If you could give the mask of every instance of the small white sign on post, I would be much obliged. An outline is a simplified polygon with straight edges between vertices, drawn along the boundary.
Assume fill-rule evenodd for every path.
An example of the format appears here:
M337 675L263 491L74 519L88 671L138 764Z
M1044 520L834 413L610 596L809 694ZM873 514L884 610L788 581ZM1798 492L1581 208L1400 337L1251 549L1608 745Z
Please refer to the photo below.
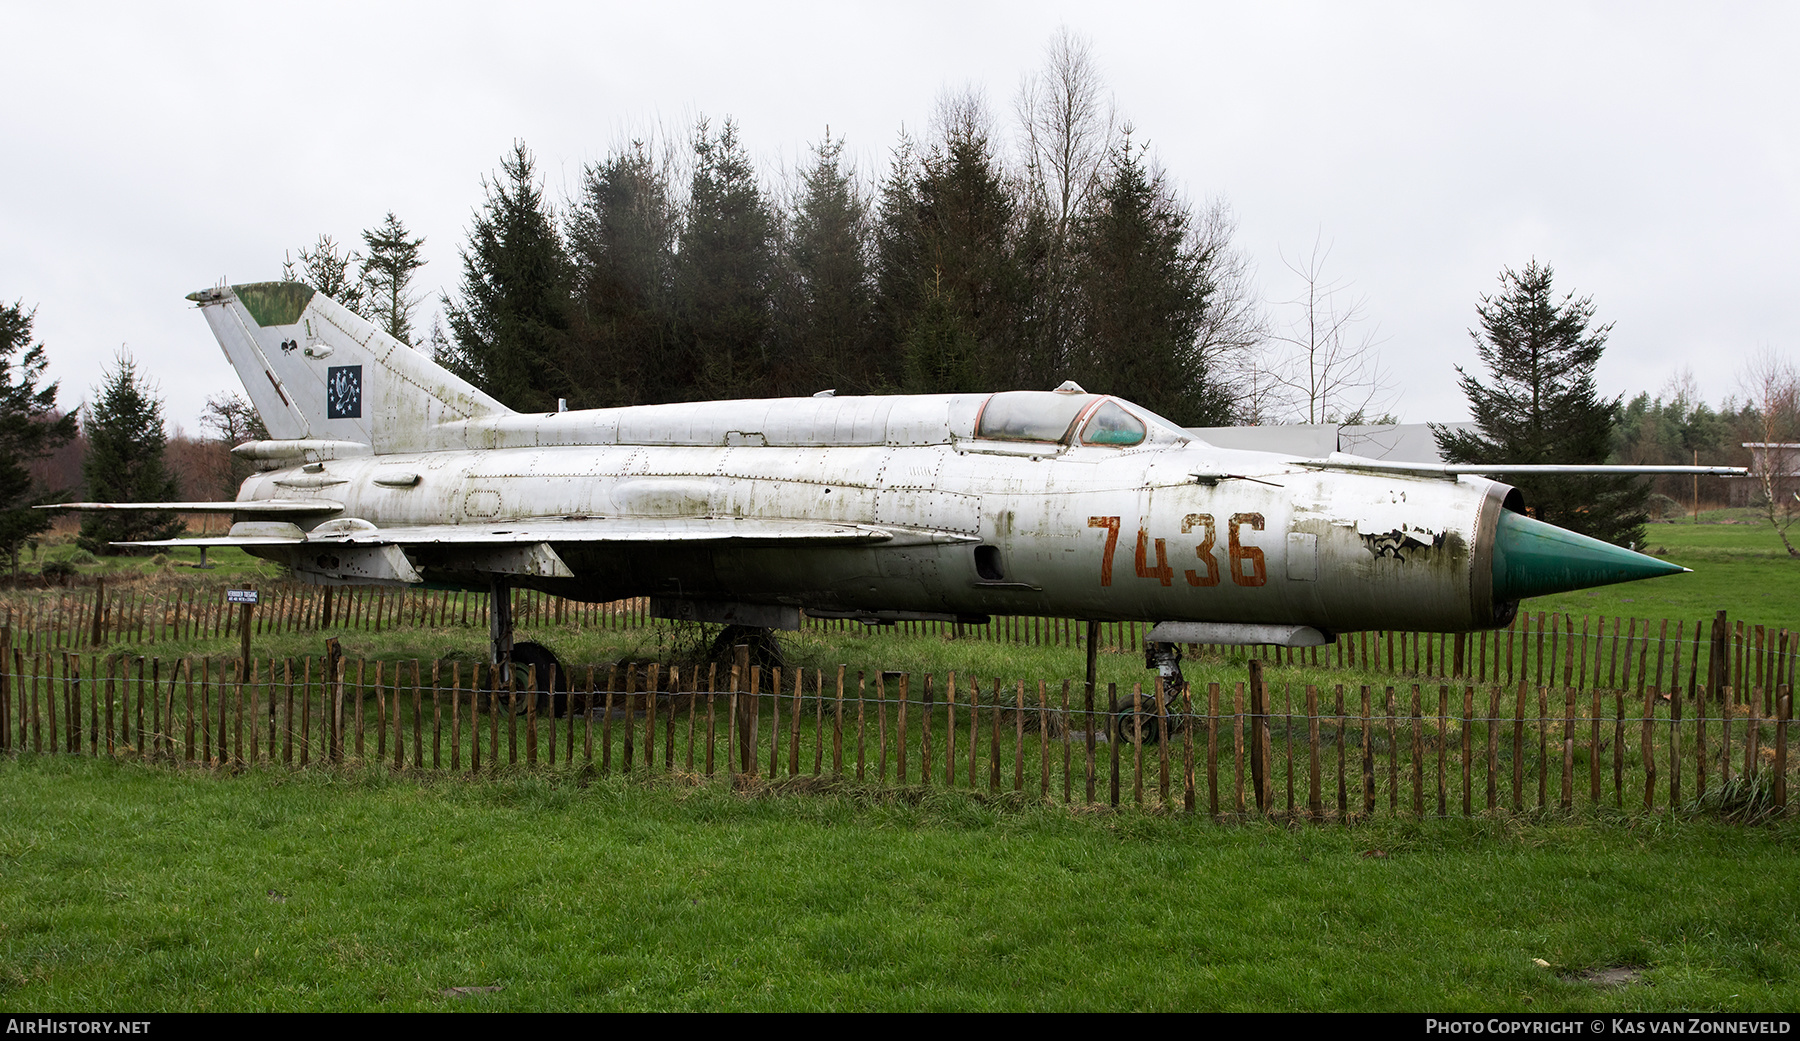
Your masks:
M230 589L226 590L228 603L254 604L258 603L258 594L257 590Z

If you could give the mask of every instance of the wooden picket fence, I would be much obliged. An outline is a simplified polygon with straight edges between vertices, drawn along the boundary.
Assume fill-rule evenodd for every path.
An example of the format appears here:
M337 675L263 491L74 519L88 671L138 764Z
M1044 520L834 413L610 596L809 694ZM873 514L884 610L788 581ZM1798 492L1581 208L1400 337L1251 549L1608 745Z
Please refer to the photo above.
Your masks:
M1274 662L1410 680L1604 689L1681 686L1684 663L1690 673L1685 688L1761 690L1765 713L1774 713L1773 690L1793 683L1800 654L1800 632L1730 620L1720 611L1713 619L1691 622L1521 613L1507 629L1463 635L1388 631L1348 633L1324 647L1258 651ZM131 588L109 590L104 586L17 597L4 603L0 623L13 629L16 646L29 652L116 649L212 639L238 639L243 614L227 600L227 587L194 585L168 592ZM490 604L487 593L372 587L318 587L294 582L267 585L249 621L252 636L436 628L470 628L486 632ZM527 632L560 629L630 630L663 623L649 615L645 598L587 604L528 590L513 590L514 627ZM900 622L894 631L924 637L1086 649L1086 622L1056 617L1001 616L981 625L935 621ZM1098 627L1098 651L1138 652L1149 626L1136 622L1104 622ZM807 618L804 624L815 630L866 632L871 628L853 620ZM1235 656L1241 648L1187 647L1189 655Z
M237 636L239 612L226 598L231 586L194 584L174 591L107 588L103 582L95 586L15 596L2 603L4 623L14 628L23 643L59 649L155 644ZM488 628L490 596L482 592L374 587L325 587L286 582L266 585L251 623L253 635L312 632L397 630L415 628ZM511 590L515 629L563 628L634 629L654 624L646 597L603 603L575 601L527 589ZM943 635L1026 644L1085 646L1084 623L1067 618L1002 618L981 626L935 621L897 623L898 631L914 635ZM1102 646L1136 650L1144 627L1133 622L1111 622L1103 627ZM806 623L813 628L864 628L859 622L811 618Z
M174 590L137 588L109 589L103 581L92 587L17 595L4 603L4 621L18 633L20 643L55 649L96 648L118 645L148 645L237 637L242 612L226 598L233 586L192 584ZM285 582L265 585L251 621L252 635L344 631L385 631L420 628L487 628L490 596L466 591L357 587L325 587ZM615 629L640 627L649 623L647 599L637 599L598 604L578 602L523 589L513 591L516 628L582 627Z
M1285 663L1252 659L1243 682L1199 686L1165 702L1157 685L1089 691L1080 681L754 667L741 652L733 665L612 664L574 669L562 714L528 694L537 677L519 674L496 690L493 667L464 661L180 658L21 649L0 632L0 752L116 757L218 769L378 768L417 774L488 774L503 769L577 770L751 786L823 783L914 791L942 787L1052 803L1138 807L1234 819L1256 814L1320 821L1620 808L1656 811L1730 800L1760 816L1788 813L1790 687L1673 689L1495 683L1332 684L1302 683Z

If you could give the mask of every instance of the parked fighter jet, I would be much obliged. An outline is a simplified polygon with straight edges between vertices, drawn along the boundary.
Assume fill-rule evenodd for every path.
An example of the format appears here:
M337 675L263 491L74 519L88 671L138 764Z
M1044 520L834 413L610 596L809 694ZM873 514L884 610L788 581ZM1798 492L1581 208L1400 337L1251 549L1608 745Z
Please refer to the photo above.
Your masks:
M515 584L590 602L645 595L661 617L792 629L805 614L880 622L1028 614L1157 622L1153 642L1313 644L1356 629L1463 631L1506 625L1524 597L1680 572L1685 569L1528 518L1517 490L1484 476L1507 468L1385 463L1346 455L1304 459L1215 448L1139 406L1068 383L1052 391L722 401L518 414L309 287L287 282L210 288L193 294L273 438L234 449L260 467L230 503L64 504L73 508L209 510L233 515L228 536L139 545L232 545L287 565L313 583L419 585L500 591ZM496 611L494 660L510 657L510 622Z

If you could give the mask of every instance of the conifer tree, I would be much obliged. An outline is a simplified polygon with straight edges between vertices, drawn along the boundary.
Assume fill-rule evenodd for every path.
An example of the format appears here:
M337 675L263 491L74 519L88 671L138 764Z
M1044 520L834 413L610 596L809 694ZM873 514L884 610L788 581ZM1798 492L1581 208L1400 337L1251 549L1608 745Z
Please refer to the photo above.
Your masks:
M363 286L351 269L364 259L353 250L343 250L330 235L321 234L312 249L301 248L297 264L293 259L284 260L283 280L300 282L309 286L355 313L363 314Z
M924 302L915 315L903 346L906 389L921 393L979 393L990 389L984 376L980 347L966 319L966 308L954 295L954 291L934 286L927 289Z
M161 403L129 354L120 352L88 407L83 425L89 447L82 467L88 499L103 502L168 502L180 498L178 481L163 462L166 439ZM85 514L77 541L82 548L97 554L117 554L128 551L110 543L174 538L185 532L185 524L171 512L106 511Z
M1670 379L1656 396L1641 392L1626 403L1614 428L1611 457L1624 464L1655 465L1732 465L1741 463L1742 441L1755 438L1735 437L1731 411L1717 412L1701 398L1692 370L1686 370ZM1652 512L1667 516L1676 505L1690 506L1700 498L1724 499L1722 478L1696 478L1685 475L1664 475L1650 479Z
M873 296L869 260L870 220L868 206L849 171L842 169L843 140L828 137L815 148L813 164L801 175L800 195L786 229L776 309L777 339L777 393L802 394L833 387L840 393L867 393L883 385L869 345L869 322Z
M568 347L568 262L535 172L533 156L521 142L502 163L501 177L483 183L488 199L470 229L468 245L460 251L464 269L460 300L442 300L450 333L433 344L439 363L516 410L553 411L559 398L574 394L565 366Z
M771 215L756 184L755 172L738 139L736 125L728 118L715 136L703 119L694 132L695 164L675 268L679 339L692 365L698 396L708 398L753 397L769 393L770 370L768 353L773 228Z
M917 393L1016 389L1041 383L1021 362L1029 335L1029 283L1019 265L1015 248L1016 192L995 151L990 118L979 95L951 95L940 102L935 144L916 159L905 140L883 189L877 232L877 336L901 357L906 391Z
M361 293L368 318L390 335L408 345L415 345L412 317L419 299L411 292L413 274L426 263L421 256L424 237L412 237L402 222L390 210L381 224L362 233L365 247L361 265Z
M970 95L948 98L941 107L942 139L924 160L919 186L923 261L930 266L917 274L926 284L922 313L939 332L910 341L916 349L930 342L952 342L967 335L976 347L973 370L985 389L1011 389L1024 387L1015 364L1019 313L1012 236L1016 200L995 151L988 115L980 98ZM930 387L947 393L952 387Z
M1532 260L1523 271L1502 270L1500 294L1482 297L1477 309L1482 329L1469 332L1489 377L1485 382L1456 367L1478 431L1434 430L1445 460L1460 463L1576 464L1606 462L1623 398L1601 399L1593 376L1612 325L1594 326L1592 297L1554 296L1552 268ZM1513 481L1538 519L1623 546L1642 542L1649 486L1632 477L1521 477Z
M1198 344L1214 290L1207 277L1209 258L1191 241L1192 220L1159 175L1146 168L1141 150L1133 151L1129 138L1113 155L1112 169L1078 231L1081 332L1075 377L1091 390L1118 394L1186 426L1217 425L1229 422L1231 398Z
M675 353L671 283L677 222L666 174L653 159L645 142L639 141L586 170L580 199L573 206L565 224L572 265L574 334L577 340L570 367L581 407L606 407L680 400L690 395L693 381Z
M880 184L874 231L874 296L871 317L871 344L879 379L896 387L907 381L904 372L904 342L921 304L926 281L920 277L922 249L918 187L919 165L912 138L903 133L890 161L889 171Z
M4 554L16 576L21 545L48 529L52 519L49 513L31 508L46 500L46 491L36 487L28 468L30 463L72 439L77 431L75 414L58 414L56 406L57 383L40 386L47 363L44 345L31 343L35 312L24 309L20 301L0 308L0 553Z

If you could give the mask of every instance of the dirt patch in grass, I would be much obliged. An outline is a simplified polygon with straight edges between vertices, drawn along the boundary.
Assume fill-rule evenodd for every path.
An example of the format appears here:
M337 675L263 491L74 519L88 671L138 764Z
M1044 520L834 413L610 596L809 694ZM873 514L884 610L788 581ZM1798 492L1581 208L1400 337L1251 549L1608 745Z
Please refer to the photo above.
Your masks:
M1587 970L1574 974L1571 979L1598 987L1617 987L1641 982L1646 969L1640 966L1619 965Z

